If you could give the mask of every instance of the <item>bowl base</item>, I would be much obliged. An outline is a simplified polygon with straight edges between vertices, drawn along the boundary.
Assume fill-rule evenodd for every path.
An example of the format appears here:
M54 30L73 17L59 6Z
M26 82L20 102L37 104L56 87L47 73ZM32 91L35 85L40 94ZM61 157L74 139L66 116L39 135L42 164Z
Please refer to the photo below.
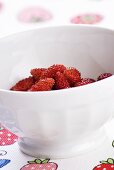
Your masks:
M31 156L39 158L50 158L52 159L67 158L79 155L79 154L83 154L90 151L94 149L103 143L106 138L106 134L104 128L101 128L101 129L93 133L92 134L92 135L83 140L84 141L79 144L75 143L76 144L69 147L67 144L67 147L57 147L59 146L51 148L49 147L44 147L40 145L39 147L38 142L34 141L33 139L27 138L20 138L18 142L20 150L24 153Z

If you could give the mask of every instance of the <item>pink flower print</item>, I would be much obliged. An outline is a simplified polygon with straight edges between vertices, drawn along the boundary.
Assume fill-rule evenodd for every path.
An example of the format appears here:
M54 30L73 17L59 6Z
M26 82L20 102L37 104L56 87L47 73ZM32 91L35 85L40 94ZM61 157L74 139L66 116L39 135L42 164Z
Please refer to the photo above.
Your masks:
M23 10L19 13L18 17L19 21L29 23L34 23L50 20L52 18L52 14L48 11L42 8L35 6L31 7L30 7Z
M83 14L75 16L71 19L71 23L78 24L95 24L101 22L103 20L103 16L98 14L88 13L87 14Z

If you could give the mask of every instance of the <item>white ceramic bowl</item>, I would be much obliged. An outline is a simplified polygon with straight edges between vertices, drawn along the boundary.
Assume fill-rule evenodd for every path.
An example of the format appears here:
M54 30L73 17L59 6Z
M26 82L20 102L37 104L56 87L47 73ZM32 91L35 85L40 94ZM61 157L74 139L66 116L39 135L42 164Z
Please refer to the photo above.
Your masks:
M101 131L103 126L110 118L114 110L114 76L98 82L80 87L56 91L38 92L16 92L8 90L16 81L24 77L28 76L31 68L40 67L47 67L53 64L59 63L68 66L73 66L80 70L82 74L82 77L90 77L95 78L100 74L106 72L114 73L114 33L113 31L100 28L85 26L58 26L60 27L41 28L13 35L0 39L0 119L3 124L15 133L19 135L19 145L21 150L29 155L50 157L55 158L62 158L74 155L78 153L83 152L93 146L105 134Z

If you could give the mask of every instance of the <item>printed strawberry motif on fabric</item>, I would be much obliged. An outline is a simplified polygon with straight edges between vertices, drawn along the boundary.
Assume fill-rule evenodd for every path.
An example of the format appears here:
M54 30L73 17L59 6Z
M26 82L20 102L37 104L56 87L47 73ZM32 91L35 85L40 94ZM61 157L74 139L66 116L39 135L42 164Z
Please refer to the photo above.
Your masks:
M12 145L13 144L17 141L18 137L14 134L8 130L1 126L0 129L0 146Z
M114 170L114 159L112 158L108 158L105 162L104 160L99 162L101 163L99 164L92 169L95 170ZM113 140L112 145L114 148L114 142Z
M11 162L11 160L7 159L0 159L0 168L4 167L5 166Z
M101 161L101 164L100 164L93 168L95 169L92 170L114 170L114 159L110 158L109 158L105 161Z
M78 24L96 24L102 21L103 20L103 16L99 14L87 13L83 14L82 14L75 16L71 19L71 23Z
M33 161L28 161L28 164L27 164L20 169L21 170L57 170L58 166L57 164L53 162L48 162L51 160L49 159L42 160L40 159L36 159Z
M36 23L49 20L52 18L52 14L47 10L43 8L36 6L31 6L33 7L29 7L25 9L24 9L19 13L18 18L19 21L27 23Z

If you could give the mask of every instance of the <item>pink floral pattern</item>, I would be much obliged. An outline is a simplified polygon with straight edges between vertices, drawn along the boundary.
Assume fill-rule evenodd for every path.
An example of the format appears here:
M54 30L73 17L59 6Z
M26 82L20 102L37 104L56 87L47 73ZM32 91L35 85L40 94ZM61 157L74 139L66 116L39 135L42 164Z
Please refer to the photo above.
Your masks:
M27 23L34 23L50 20L52 18L52 14L48 11L43 8L36 6L31 6L33 7L29 7L25 9L24 9L19 13L18 18L19 21Z
M103 20L103 16L99 14L87 13L83 14L82 14L75 16L71 19L71 23L78 24L95 24L101 22Z
M3 7L3 5L0 1L0 12Z

